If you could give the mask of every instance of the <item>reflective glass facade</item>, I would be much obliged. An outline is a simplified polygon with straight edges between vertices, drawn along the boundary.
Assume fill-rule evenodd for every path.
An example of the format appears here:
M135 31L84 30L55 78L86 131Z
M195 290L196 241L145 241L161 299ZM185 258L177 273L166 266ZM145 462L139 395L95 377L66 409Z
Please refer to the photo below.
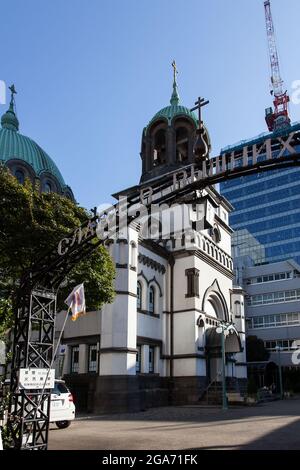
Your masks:
M235 209L230 216L230 225L235 231L232 245L238 248L234 251L235 256L249 256L256 265L266 263L274 262L292 258L300 264L300 168L293 167L282 170L272 170L230 180L220 184L220 191L230 202Z

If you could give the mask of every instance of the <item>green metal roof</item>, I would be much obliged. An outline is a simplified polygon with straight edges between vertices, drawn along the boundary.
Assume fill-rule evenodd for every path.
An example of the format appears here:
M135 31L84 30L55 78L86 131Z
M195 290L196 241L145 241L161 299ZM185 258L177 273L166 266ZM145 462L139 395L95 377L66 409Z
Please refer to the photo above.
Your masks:
M50 172L57 180L63 189L66 185L62 176L56 165L43 149L31 139L14 130L5 127L0 130L0 160L2 163L6 163L10 160L14 159L18 159L22 160L31 166L35 172L38 177L44 172Z
M160 119L166 119L169 125L175 116L183 116L191 118L194 122L197 127L198 123L197 116L186 107L179 104L180 100L176 78L176 65L174 60L172 64L174 68L173 89L170 101L170 105L158 111L148 124L147 129L154 122Z
M0 142L0 162L4 164L13 159L18 159L27 163L35 172L36 176L40 177L44 172L48 172L56 178L62 189L66 188L66 185L62 176L56 165L43 149L31 139L19 133L19 122L15 113L15 108L14 95L17 93L13 84L9 89L11 90L11 98L9 108L1 117Z
M189 117L190 118L194 121L196 126L198 125L198 122L195 114L188 109L187 107L177 104L175 105L171 105L164 108L157 112L153 118L151 120L148 125L148 128L154 121L164 118L162 119L167 119L169 123L170 123L175 116L180 116L180 115Z

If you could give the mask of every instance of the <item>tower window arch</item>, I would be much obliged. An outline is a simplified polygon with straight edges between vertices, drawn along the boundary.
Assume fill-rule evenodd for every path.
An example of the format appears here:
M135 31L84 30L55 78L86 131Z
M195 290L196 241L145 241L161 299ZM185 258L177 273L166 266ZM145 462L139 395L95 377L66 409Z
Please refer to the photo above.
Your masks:
M180 162L184 162L188 160L189 142L189 136L188 129L182 126L181 126L176 129L176 161Z
M142 307L142 286L140 282L138 280L137 285L137 309L139 309L139 311Z
M14 174L19 183L23 185L25 181L25 175L23 171L24 170L18 169L17 169Z
M150 314L154 314L155 310L155 290L153 286L152 285L149 289L148 300L148 304L149 312Z
M47 193L51 193L52 191L52 186L50 182L48 181L47 180L44 184L44 192Z
M235 301L234 306L234 314L238 316L242 315L241 314L241 303L239 301Z
M166 160L166 130L164 129L160 129L154 134L153 155L153 166L157 166L165 162Z

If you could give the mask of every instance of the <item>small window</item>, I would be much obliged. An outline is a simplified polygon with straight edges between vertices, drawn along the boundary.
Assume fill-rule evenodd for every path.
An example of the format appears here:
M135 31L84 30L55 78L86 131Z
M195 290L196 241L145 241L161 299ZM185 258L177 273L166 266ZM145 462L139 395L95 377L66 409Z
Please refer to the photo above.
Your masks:
M139 345L137 346L136 361L136 373L140 373L141 371L141 346Z
M15 171L15 176L17 179L19 183L23 185L25 181L25 176L23 171L19 169Z
M149 312L153 314L154 314L155 308L155 291L153 287L150 287L149 292Z
M137 250L136 245L133 241L130 245L130 266L132 269L136 269L137 259Z
M78 373L79 369L79 346L75 346L71 348L71 373Z
M241 314L241 305L239 301L236 301L234 305L235 309L235 313L234 311L235 315L236 315L240 316Z
M149 373L154 373L154 358L155 348L152 346L150 346L149 349Z
M89 347L88 366L88 371L91 372L96 372L97 370L97 345L90 345Z
M185 271L185 273L187 277L187 290L186 297L198 297L199 295L199 270L195 268L190 268Z
M140 282L138 282L137 285L137 308L139 311L142 307L142 287Z

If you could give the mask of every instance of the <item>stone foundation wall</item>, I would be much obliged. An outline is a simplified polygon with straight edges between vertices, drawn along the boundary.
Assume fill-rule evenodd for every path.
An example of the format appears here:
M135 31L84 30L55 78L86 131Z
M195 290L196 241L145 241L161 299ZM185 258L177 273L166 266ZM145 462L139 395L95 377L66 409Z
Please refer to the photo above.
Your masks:
M74 396L76 411L96 414L130 412L136 412L145 410L149 408L172 405L179 405L199 404L207 385L207 379L205 376L191 377L174 377L174 378L149 375L125 376L103 376L83 374L65 376L66 382ZM246 392L247 388L247 379L243 379L227 378L227 387L238 389L243 396Z

